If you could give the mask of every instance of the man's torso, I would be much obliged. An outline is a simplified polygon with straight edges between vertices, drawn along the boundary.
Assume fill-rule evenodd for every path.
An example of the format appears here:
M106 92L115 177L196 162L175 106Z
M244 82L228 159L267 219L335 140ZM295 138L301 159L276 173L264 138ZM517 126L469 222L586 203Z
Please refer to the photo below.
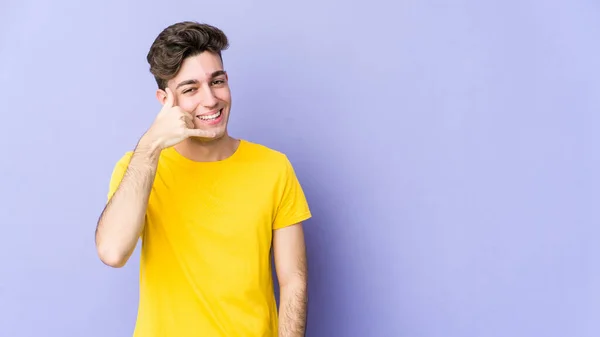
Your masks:
M277 336L277 311L274 297L270 254L273 225L286 183L287 158L278 152L243 140L235 154L224 161L201 163L191 161L180 155L173 147L162 151L148 206L146 223L142 236L142 253L140 263L140 300L135 336L145 337L162 336ZM120 162L129 160L130 152ZM115 186L115 175L111 184Z

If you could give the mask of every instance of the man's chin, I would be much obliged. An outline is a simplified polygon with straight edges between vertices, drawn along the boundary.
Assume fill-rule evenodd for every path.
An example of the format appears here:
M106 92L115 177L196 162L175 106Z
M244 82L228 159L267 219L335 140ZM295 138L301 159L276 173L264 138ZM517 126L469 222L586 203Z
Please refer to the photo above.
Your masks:
M228 136L226 130L222 130L220 129L218 130L214 130L216 133L216 135L212 137L207 137L197 136L191 137L192 140L204 143L212 142L220 140Z

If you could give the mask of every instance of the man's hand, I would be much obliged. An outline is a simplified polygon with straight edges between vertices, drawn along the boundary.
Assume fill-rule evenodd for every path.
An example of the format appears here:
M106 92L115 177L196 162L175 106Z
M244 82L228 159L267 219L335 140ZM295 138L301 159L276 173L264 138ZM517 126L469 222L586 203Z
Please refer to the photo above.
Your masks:
M174 95L170 89L166 87L166 100L162 108L150 128L142 138L142 143L151 147L159 151L165 148L173 146L190 137L214 138L216 135L215 131L208 131L194 128L194 123L192 114L183 110L179 107L173 105L174 99Z

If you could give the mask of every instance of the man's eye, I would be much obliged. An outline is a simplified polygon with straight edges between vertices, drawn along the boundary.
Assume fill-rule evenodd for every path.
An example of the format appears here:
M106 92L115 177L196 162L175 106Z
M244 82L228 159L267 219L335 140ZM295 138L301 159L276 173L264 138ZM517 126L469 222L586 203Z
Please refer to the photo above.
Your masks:
M213 80L213 85L219 85L224 83L224 81L222 80L215 80L214 82Z
M190 89L186 89L182 92L185 94L191 92L195 90L195 88L188 88Z

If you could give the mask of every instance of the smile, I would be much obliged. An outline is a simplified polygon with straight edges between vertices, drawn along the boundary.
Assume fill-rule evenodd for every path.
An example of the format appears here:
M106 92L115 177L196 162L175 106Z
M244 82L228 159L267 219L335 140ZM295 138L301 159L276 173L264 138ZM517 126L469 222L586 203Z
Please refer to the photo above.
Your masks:
M197 116L199 119L209 121L214 120L220 117L222 113L222 109L220 109L220 110L213 114L209 115L205 115Z

